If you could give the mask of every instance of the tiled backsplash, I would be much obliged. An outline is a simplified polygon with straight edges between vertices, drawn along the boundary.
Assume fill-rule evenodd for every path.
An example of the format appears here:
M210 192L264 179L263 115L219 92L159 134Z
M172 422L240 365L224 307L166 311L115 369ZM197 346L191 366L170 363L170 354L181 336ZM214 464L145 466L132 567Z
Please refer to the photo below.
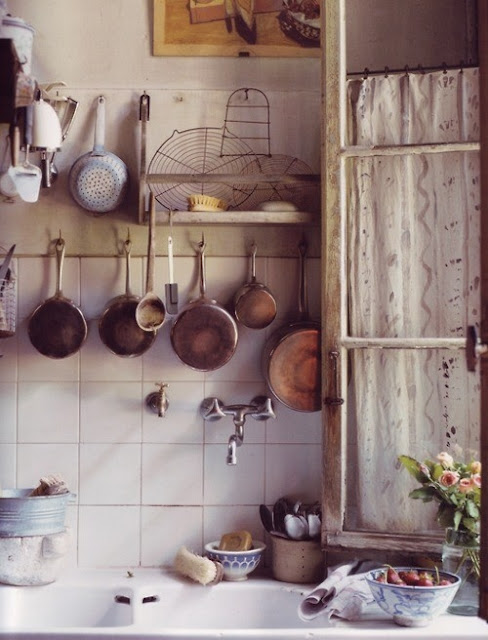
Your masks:
M19 258L14 262L18 278L18 325L15 337L0 341L0 482L2 487L35 486L42 475L59 471L77 497L69 509L69 522L74 536L70 563L81 566L157 566L171 563L177 548L183 544L201 554L204 543L218 538L225 530L248 528L256 539L264 537L258 513L259 503L271 504L284 493L311 502L321 497L321 413L296 413L275 401L276 419L262 422L247 418L244 445L237 450L237 466L226 465L227 439L234 429L231 417L205 424L198 411L204 397L217 396L227 403L249 403L254 396L267 392L260 365L262 349L267 336L285 321L298 318L298 258L257 258L257 280L267 284L277 299L278 315L272 326L260 332L239 327L239 345L230 363L211 373L196 372L179 362L168 339L172 318L167 319L153 346L142 357L124 358L113 355L100 340L97 322L107 303L125 290L125 263L123 258L65 258L62 293L80 305L89 325L88 338L79 353L62 360L52 360L37 353L27 335L28 317L40 302L54 294L56 283L55 258ZM236 290L249 278L249 258L211 257L206 260L207 294L228 306ZM189 298L198 296L196 258L176 257L175 274L179 284L180 308ZM310 314L318 319L320 306L320 260L307 259ZM164 419L147 409L145 399L159 381L168 383L169 408ZM146 260L135 257L132 261L132 288L135 293L142 292ZM166 257L156 258L158 294L168 278Z

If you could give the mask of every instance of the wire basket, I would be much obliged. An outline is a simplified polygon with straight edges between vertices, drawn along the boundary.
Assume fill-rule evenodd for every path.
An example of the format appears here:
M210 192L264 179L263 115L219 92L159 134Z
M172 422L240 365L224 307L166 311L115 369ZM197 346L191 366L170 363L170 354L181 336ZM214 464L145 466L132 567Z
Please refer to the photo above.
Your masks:
M0 338L6 338L11 337L15 334L16 324L17 298L17 279L12 265L7 273L6 278L0 281ZM0 246L0 252L4 251ZM1 257L0 260L1 265Z
M224 137L224 128L195 128L182 131L176 130L159 148L154 155L148 167L148 174L165 174L165 182L151 182L150 188L158 202L169 210L178 211L187 210L189 198L197 194L211 196L229 203L241 204L250 194L243 191L233 195L233 182L219 182L219 175L237 175L242 173L248 162L256 157L250 146L228 131ZM198 181L198 175L210 178L209 181ZM178 179L178 175L189 178L184 182ZM173 180L170 174L176 174Z

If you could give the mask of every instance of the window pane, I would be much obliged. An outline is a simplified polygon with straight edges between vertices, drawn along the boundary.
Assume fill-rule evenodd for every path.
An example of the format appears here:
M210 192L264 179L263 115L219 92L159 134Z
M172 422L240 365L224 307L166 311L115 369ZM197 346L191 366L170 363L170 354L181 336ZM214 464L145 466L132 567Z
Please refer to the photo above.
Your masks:
M474 152L356 159L349 161L348 255L350 335L361 337L465 337L467 325L479 322L479 285L480 281L479 252L479 156Z
M479 457L479 374L466 372L464 351L442 350L393 350L376 349L350 351L350 381L347 400L348 421L346 530L393 531L398 533L440 531L434 520L435 507L408 498L409 492L420 485L398 464L397 455L406 454L421 460L434 458L440 451L449 451L454 456L460 447L467 456L474 452Z

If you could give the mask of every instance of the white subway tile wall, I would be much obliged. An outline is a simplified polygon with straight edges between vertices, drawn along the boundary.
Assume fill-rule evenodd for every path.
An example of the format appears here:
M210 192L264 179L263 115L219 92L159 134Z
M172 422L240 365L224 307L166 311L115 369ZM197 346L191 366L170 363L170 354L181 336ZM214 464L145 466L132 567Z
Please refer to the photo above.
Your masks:
M37 305L55 292L55 258L19 258L18 328L15 337L2 340L0 372L0 483L2 487L34 487L43 474L61 472L75 496L68 509L68 522L74 539L68 562L81 567L125 567L170 565L179 546L184 545L201 554L205 543L232 529L248 528L256 539L265 538L258 511L259 503L271 504L283 494L310 502L321 498L321 414L293 412L275 400L276 420L260 421L246 420L244 444L237 451L237 466L226 465L227 441L234 429L230 416L215 422L205 422L198 411L203 398L214 395L226 403L249 403L255 396L268 393L261 371L261 354L266 338L285 321L298 318L298 260L291 258L257 258L257 278L268 285L278 300L278 317L266 331L255 331L239 326L239 346L229 363L215 372L196 372L180 362L171 347L169 334L173 318L169 316L151 348L142 357L124 358L113 355L100 340L97 321L110 300L125 290L125 264L122 258L66 258L64 269L63 294L80 305L89 325L88 338L79 353L60 361L41 356L29 342L27 331L28 318ZM229 306L238 287L248 279L248 258L212 257L206 260L208 295ZM180 294L180 307L199 294L196 261L186 256L174 259ZM313 258L307 260L309 310L312 317L318 318L320 310L320 260ZM165 418L160 418L146 406L145 397L156 389L157 382L167 382L169 405ZM145 259L132 258L132 290L140 295L144 288ZM159 256L155 261L158 280L167 282L167 260Z

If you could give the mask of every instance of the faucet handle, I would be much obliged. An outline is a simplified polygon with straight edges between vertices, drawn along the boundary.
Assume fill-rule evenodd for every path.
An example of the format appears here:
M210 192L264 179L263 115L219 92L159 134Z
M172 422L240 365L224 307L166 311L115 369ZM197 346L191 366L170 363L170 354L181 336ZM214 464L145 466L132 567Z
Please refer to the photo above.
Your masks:
M274 411L273 403L270 397L264 396L257 396L250 402L256 407L255 410L251 415L254 419L259 421L266 420L270 418L276 418L276 415Z
M210 397L203 400L200 406L200 413L204 420L209 421L216 421L220 419L226 415L222 410L223 406L223 402L219 399L215 397Z

